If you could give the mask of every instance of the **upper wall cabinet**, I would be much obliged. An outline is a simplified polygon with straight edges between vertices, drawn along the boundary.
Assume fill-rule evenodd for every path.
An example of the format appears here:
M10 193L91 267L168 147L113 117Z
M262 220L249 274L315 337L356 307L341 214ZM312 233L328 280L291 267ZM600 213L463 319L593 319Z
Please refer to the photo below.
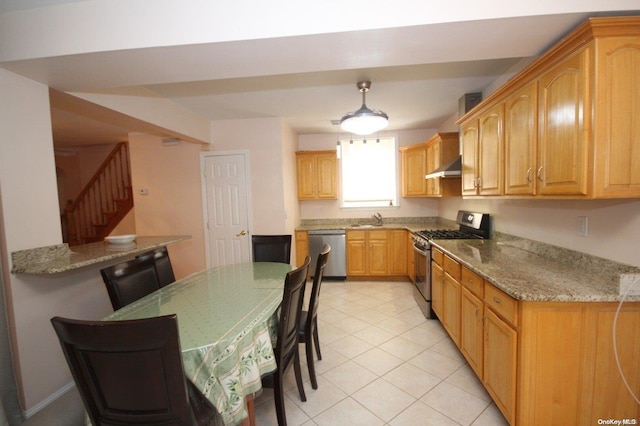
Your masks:
M400 147L401 155L402 197L443 197L460 195L460 178L439 178L425 179L425 175L456 158L459 154L459 144L458 133L438 133L425 142L413 145Z
M577 198L640 198L640 122L637 118L640 104L640 17L617 17L613 18L594 18L585 22L461 119L463 158L463 196L500 195L516 197Z
M299 200L337 199L337 167L336 152L331 150L326 151L302 151L296 152L298 197Z

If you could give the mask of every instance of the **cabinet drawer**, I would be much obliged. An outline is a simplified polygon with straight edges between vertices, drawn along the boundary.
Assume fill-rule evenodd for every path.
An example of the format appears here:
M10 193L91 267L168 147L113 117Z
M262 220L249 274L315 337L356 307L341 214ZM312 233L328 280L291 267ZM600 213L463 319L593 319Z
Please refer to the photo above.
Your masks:
M447 255L444 255L444 270L453 278L459 281L461 276L461 265L456 261Z
M432 260L436 263L441 266L443 266L443 260L444 256L442 252L438 249L432 247L431 252Z
M370 240L386 240L388 236L387 230L371 230L373 231L368 231L368 235Z
M507 321L510 322L513 326L517 326L517 312L518 302L514 299L491 284L486 282L485 281L484 290L484 296L485 304L491 308L495 312L501 316Z
M465 267L462 267L461 278L461 284L465 287L475 295L480 298L483 298L484 281L482 277L471 271Z
M356 240L364 240L365 238L365 231L363 230L348 230L346 234L347 238L347 239Z

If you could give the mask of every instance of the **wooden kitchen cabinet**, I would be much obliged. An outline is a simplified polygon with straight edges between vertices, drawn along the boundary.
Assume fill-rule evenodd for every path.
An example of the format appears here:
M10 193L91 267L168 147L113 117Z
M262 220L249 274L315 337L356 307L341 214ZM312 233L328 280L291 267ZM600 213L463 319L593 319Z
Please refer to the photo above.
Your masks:
M460 155L459 146L459 134L456 132L440 133L435 135L427 141L427 173L430 173L441 166L452 161ZM461 181L460 177L449 177L447 178L431 178L426 180L427 184L427 196L432 197L461 196Z
M597 18L588 20L560 41L539 58L497 90L460 120L463 163L462 192L464 196L501 195L512 197L564 198L640 198L640 126L634 111L640 110L640 97L636 89L640 86L640 73L636 71L640 63L640 17L629 17ZM504 138L504 161L501 161L499 143ZM500 120L501 108L503 109L502 130Z
M335 151L329 150L327 151L302 151L296 152L297 172L298 200L337 199L337 161Z
M348 230L346 239L347 241L347 275L352 276L385 276L389 275L388 261L389 251L389 246L387 230Z
M585 136L585 127L591 118L586 114L588 102L587 60L592 54L591 49L587 48L571 56L542 74L539 79L539 117L538 166L536 173L540 195L587 195L588 146Z
M432 260L431 269L431 280L432 289L431 287L432 296L432 309L435 313L440 320L443 316L444 308L444 271L441 265Z
M407 246L406 250L407 256L406 269L407 267L407 274L413 284L416 280L415 273L415 258L414 254L413 245L412 234L409 232L407 232Z
M444 273L442 297L443 301L442 315L440 318L442 324L449 334L451 338L458 347L460 346L460 300L461 296L460 273L461 271L459 263L447 255L444 255Z
M425 143L420 143L415 145L400 147L399 149L401 152L401 175L402 197L427 197L427 181L424 179L427 172L427 147Z
M296 256L296 266L299 267L303 265L306 257L309 255L308 231L295 231Z
M507 98L505 104L505 195L535 195L537 191L537 183L536 172L538 168L537 153L537 120L538 116L537 107L537 81L534 81Z
M463 355L467 360L472 369L476 372L477 376L482 380L483 376L484 329L483 324L484 311L483 296L484 280L474 273L463 267L461 277L461 284L462 288L461 292L460 309L460 349Z
M503 168L497 166L502 164L503 148L503 124L504 118L503 105L500 104L488 111L463 129L463 184L462 191L464 195L501 195L503 184Z
M489 308L485 306L484 335L484 351L483 374L482 380L485 387L502 413L510 424L515 425L517 356L518 351L516 331L512 328Z
M389 230L387 231L389 242L389 251L388 255L389 261L389 274L395 276L407 276L407 258L413 258L413 251L408 251L407 241L410 240L407 235L408 231L399 229L397 230Z
M457 132L437 133L425 142L409 146L400 147L401 155L402 185L402 197L438 197L457 196L461 195L459 178L437 178L425 179L426 174L455 159L459 154L459 137Z

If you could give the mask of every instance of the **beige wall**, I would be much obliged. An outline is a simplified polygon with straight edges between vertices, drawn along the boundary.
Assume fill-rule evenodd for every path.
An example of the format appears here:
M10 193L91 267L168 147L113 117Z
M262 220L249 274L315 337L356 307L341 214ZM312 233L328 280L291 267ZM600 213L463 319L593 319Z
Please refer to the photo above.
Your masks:
M183 142L172 146L164 146L160 137L138 134L129 134L129 141L135 211L135 227L137 235L191 235L191 239L169 245L168 249L176 277L180 278L206 267L203 228L203 214L200 172L200 159L201 145ZM148 195L140 195L139 191L144 188L148 190Z
M0 132L0 192L2 196L2 238L0 247L8 317L11 332L16 379L19 383L21 404L28 414L35 411L71 383L71 377L49 320L56 315L78 318L98 319L112 310L106 292L97 270L84 270L72 275L62 274L50 277L42 277L10 274L11 266L10 253L14 251L57 244L62 240L59 216L48 95L48 87L0 69Z

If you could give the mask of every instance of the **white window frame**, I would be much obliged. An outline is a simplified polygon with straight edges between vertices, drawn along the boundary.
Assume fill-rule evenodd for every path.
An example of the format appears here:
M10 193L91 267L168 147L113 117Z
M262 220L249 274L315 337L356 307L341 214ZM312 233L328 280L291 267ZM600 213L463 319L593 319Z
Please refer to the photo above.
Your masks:
M347 210L386 210L399 208L400 198L399 192L398 163L398 147L397 137L393 136L375 137L369 138L365 136L356 138L341 139L338 148L338 157L340 160L340 208ZM345 179L349 174L346 168L346 163L344 160L344 154L348 154L349 145L359 144L359 148L366 149L367 144L370 146L378 143L378 138L381 142L386 141L392 142L393 146L391 150L393 153L392 158L393 172L389 173L388 180L391 176L395 192L394 196L383 200L372 200L368 202L361 200L345 200L345 195L349 196L348 191L345 191ZM380 177L380 173L374 173L373 180ZM387 200L389 200L393 203L391 206ZM366 177L363 179L372 180ZM385 172L389 169L385 167Z

